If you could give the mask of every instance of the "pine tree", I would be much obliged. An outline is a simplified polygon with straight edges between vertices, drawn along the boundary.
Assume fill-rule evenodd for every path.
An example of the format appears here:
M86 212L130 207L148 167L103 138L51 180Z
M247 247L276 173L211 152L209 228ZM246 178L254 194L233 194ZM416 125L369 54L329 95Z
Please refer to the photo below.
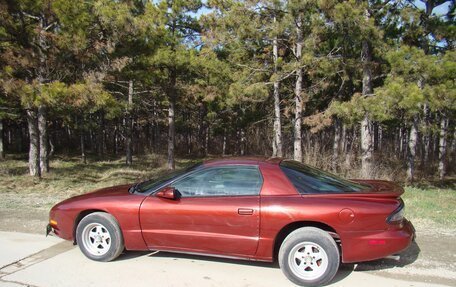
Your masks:
M180 94L181 83L188 79L188 73L195 61L195 52L190 49L193 41L195 41L200 30L199 24L191 13L195 13L201 8L202 4L200 0L190 0L168 1L163 0L157 4L159 11L160 26L164 31L163 42L158 51L150 60L149 64L153 67L159 67L161 75L154 74L158 79L158 84L166 95L168 102L168 169L175 169L175 125L176 103L178 101Z

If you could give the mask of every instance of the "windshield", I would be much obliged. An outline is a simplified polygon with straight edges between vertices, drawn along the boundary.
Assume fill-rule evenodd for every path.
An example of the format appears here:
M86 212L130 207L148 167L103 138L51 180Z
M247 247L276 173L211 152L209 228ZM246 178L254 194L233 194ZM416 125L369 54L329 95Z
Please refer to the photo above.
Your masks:
M314 193L334 193L353 192L365 190L370 188L370 186L361 184L344 179L330 173L306 165L295 161L282 161L280 165L281 169L290 180L299 193L305 194Z
M131 187L133 190L130 192L141 193L148 191L153 190L170 181L182 175L195 169L201 165L201 163L197 163L197 164L191 166L187 168L179 170L165 172L165 173L160 175L156 177L137 184Z

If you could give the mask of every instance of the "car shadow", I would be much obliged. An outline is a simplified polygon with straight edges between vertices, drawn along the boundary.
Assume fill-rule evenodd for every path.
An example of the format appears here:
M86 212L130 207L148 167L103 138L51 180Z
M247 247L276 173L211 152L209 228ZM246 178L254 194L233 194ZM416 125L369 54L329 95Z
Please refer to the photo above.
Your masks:
M149 255L153 252L150 251L124 251L119 257L114 260L117 261L121 261L133 259L135 258L144 256Z
M217 257L208 256L192 254L183 254L167 252L157 252L149 255L149 257L172 258L174 260L185 259L193 261L199 261L214 262L230 264L241 265L255 266L269 268L279 268L278 262L270 263L272 262L252 261Z
M400 253L400 259L398 260L386 258L367 262L345 264L341 264L337 273L331 282L333 284L343 280L353 272L372 271L376 271L406 266L416 261L421 250L416 242L412 242L409 248ZM115 261L119 261L128 260L143 256L163 258L171 258L174 260L180 260L182 259L194 261L199 261L216 262L220 263L240 265L279 269L279 265L277 261L272 263L270 262L252 261L236 259L223 258L199 255L176 253L160 251L129 251L121 254Z
M353 264L351 264L341 263L338 271L330 283L331 284L337 283L337 282L341 281L350 275L354 270L355 265Z
M214 262L221 263L238 265L262 267L264 268L281 269L277 261L273 262L252 261L237 259L224 258L199 255L176 253L160 251L161 252L153 251L129 251L121 254L115 261L120 261L132 259L138 257L145 256L159 258L171 258L174 260L179 260L183 259L193 261L191 262L198 261ZM341 281L352 273L354 269L354 264L341 264L341 265L337 273L331 283L335 283Z
M172 258L175 260L181 259L196 260L202 260L206 261L230 264L240 265L261 267L266 268L281 269L277 261L271 262L251 261L234 259L214 257L198 255L186 254L178 254L167 252L157 252L159 253L149 255L149 257L153 257ZM333 279L331 283L335 283L340 281L349 276L354 269L354 264L341 264L339 269L337 273Z
M421 250L418 244L414 240L409 247L405 250L399 253L400 258L398 260L389 258L385 258L366 262L358 263L354 271L376 271L389 269L399 267L403 267L413 263L417 260Z

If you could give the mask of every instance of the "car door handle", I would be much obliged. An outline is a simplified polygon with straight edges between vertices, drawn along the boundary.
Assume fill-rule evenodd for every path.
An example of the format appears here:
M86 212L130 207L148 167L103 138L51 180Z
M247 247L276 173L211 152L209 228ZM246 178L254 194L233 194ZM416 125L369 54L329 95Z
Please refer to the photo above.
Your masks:
M238 210L238 214L241 215L253 215L254 211L253 209L243 208L239 208Z

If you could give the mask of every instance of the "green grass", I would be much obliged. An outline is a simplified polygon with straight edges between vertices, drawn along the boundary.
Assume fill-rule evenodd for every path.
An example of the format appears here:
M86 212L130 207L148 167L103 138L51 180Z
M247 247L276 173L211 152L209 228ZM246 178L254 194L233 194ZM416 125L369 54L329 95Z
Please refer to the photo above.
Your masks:
M26 156L9 156L7 160L0 162L0 209L26 209L30 208L43 210L47 210L54 204L66 198L100 188L115 185L135 182L149 178L153 178L166 172L166 158L158 155L145 155L134 159L134 165L128 168L124 163L124 159L116 158L99 161L92 159L86 164L82 164L78 157L58 157L51 161L51 172L39 180L28 175ZM415 224L426 227L430 224L434 227L456 230L456 190L453 185L444 187L427 186L421 187L406 187L406 192L403 197L406 204L406 216ZM185 159L177 159L176 168L182 168L193 164L197 160Z
M427 187L405 187L406 193L402 196L406 206L406 217L413 221L416 221L423 224L433 223L442 228L449 229L456 229L456 189L452 188L442 188L429 186Z

